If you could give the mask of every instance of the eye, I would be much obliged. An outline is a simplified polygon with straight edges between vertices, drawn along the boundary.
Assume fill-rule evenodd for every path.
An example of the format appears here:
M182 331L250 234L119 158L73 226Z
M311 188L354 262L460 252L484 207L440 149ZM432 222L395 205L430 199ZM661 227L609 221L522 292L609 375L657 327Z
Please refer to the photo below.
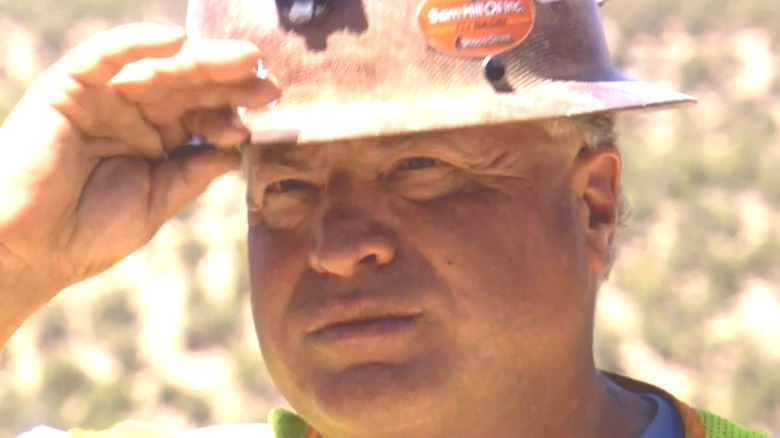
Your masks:
M403 160L400 164L397 169L402 170L414 170L430 168L435 167L441 163L433 158L419 156L421 157L413 157Z
M284 179L286 180L281 180L268 185L264 191L268 194L281 194L299 191L305 191L307 192L316 189L315 185L306 181L295 179Z

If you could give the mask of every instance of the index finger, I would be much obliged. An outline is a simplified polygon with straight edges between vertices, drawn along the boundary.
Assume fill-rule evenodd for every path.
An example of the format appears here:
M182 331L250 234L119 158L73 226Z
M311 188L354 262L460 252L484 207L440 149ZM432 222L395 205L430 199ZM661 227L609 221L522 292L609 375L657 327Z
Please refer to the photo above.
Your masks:
M110 83L127 96L139 101L151 101L158 100L161 94L174 90L191 90L213 85L237 84L257 77L258 65L261 59L260 49L250 42L238 40L221 40L189 39L175 56L163 59L148 59L127 65L122 71L111 79Z
M62 70L77 81L89 85L100 85L105 83L115 76L127 64L147 58L159 58L173 56L180 50L186 39L186 34L183 28L149 23L136 23L121 26L97 33L68 53L55 67Z

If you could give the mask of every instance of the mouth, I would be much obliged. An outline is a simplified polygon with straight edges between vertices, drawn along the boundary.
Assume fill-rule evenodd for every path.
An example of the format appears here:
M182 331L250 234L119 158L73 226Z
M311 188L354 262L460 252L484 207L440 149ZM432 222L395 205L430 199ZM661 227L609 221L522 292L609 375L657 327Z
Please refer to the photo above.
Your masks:
M418 353L426 344L430 331L426 328L430 324L421 302L405 299L398 295L389 296L377 293L355 293L347 295L332 296L316 307L297 314L297 322L302 329L302 347L309 349L310 359L323 365L335 369L348 368L360 363L401 362Z
M412 327L418 320L423 311L418 307L384 297L360 295L352 295L331 300L309 315L306 333L311 339L318 341L333 341L357 338L376 337L391 335Z
M370 316L362 318L334 322L326 325L310 333L313 338L319 341L340 341L361 338L371 338L389 336L411 328L416 324L419 314L402 314L398 315Z

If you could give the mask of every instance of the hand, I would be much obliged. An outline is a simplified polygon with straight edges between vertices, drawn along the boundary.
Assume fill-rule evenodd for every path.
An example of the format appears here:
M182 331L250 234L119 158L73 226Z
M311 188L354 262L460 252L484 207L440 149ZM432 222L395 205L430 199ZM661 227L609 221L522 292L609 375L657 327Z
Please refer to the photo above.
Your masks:
M105 270L149 240L164 222L205 189L211 180L237 166L241 160L235 147L246 139L248 132L237 120L235 107L263 107L279 97L279 89L268 79L256 72L261 53L252 43L240 41L187 40L183 29L149 24L132 24L102 32L77 47L37 79L0 128L0 310L0 342L2 346L4 327L19 323L63 288ZM217 148L167 156L193 135L203 136Z

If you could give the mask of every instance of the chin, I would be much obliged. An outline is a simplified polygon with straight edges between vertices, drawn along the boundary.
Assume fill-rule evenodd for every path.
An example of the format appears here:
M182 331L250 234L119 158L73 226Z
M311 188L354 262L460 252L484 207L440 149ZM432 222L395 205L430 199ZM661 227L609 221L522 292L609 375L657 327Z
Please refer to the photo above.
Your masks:
M403 435L405 430L412 429L416 431L427 429L424 424L435 424L437 393L442 392L440 371L430 367L416 367L412 364L367 363L353 366L343 370L318 373L311 381L313 404L306 403L314 409L311 416L304 410L299 411L304 417L323 420L323 430L332 429L340 435L353 436L388 436Z

